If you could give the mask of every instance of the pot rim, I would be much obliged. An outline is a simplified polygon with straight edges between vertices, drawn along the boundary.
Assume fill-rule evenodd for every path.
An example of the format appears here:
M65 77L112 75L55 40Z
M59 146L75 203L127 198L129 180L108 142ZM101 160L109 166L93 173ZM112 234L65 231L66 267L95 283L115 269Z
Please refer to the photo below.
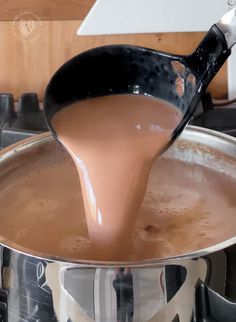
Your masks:
M52 255L35 251L12 242L4 237L0 235L0 247L6 247L18 253L20 253L30 257L33 257L52 262L60 262L68 264L69 266L76 264L82 267L102 267L139 267L156 266L170 264L177 261L197 258L202 257L231 246L236 243L236 236L233 237L211 246L192 252L161 258L138 261L104 261L68 258L57 256L52 256ZM16 143L5 148L0 153L0 162L6 159L19 151L23 150L36 143L39 142L52 140L53 138L50 132L39 134ZM216 131L200 127L192 126L188 125L181 136L189 134L201 134L220 139L236 146L236 138L226 134Z

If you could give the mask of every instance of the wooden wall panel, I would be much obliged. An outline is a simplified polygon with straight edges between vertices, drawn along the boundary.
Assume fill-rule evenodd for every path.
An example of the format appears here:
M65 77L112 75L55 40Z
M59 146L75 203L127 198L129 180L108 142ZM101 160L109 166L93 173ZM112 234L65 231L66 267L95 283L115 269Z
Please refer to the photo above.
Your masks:
M190 53L198 44L204 35L203 33L187 33L183 34L179 33L161 34L126 35L106 36L95 36L77 37L75 33L79 25L79 21L44 21L37 24L34 29L29 35L25 34L19 26L11 22L0 22L0 27L1 31L0 36L0 92L13 92L16 99L24 92L31 91L36 91L42 100L44 91L50 77L57 69L60 65L73 56L80 52L93 47L106 44L119 43L134 44L153 48L178 54ZM226 65L224 67L215 80L211 89L215 97L221 98L225 97L227 93L226 70Z
M43 21L48 20L82 20L87 14L89 10L92 6L96 0L0 0L0 21L12 21L21 17L28 16L34 17Z

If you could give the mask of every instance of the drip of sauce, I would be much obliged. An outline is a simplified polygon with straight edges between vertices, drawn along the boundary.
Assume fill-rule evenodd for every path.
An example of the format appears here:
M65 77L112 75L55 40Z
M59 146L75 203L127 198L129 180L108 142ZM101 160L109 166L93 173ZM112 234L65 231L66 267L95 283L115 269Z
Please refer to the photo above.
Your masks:
M97 249L98 256L103 257L105 252L106 258L118 260L121 243L129 244L146 189L149 174L153 161L163 150L170 141L173 132L183 116L176 108L165 101L148 96L138 95L112 95L79 101L61 110L55 114L52 120L52 125L60 140L72 157L76 165L80 179L89 235L90 239Z

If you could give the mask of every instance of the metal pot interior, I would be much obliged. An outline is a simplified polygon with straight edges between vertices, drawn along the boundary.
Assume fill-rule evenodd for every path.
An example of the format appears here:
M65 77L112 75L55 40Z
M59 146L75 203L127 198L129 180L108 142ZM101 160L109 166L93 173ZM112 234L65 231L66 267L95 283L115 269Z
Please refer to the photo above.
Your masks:
M110 265L127 265L131 266L140 265L156 265L165 263L175 259L194 258L222 249L235 243L236 239L236 225L224 218L222 224L232 226L230 232L218 239L211 239L206 243L194 249L186 247L185 251L179 253L172 240L174 252L169 251L162 245L162 250L153 251L153 245L160 244L160 239L148 240L142 252L147 255L141 260L134 258L125 259L123 263L107 262L102 262L90 257L86 237L81 232L81 228L86 226L80 187L75 167L72 161L60 144L54 141L51 135L47 134L39 135L7 148L0 153L0 201L1 207L0 220L5 218L14 212L13 219L9 220L4 228L0 224L0 242L4 245L17 251L48 260L63 261L85 265L105 266ZM220 133L200 128L188 126L172 147L155 162L148 182L147 195L158 180L158 174L155 169L162 163L186 162L186 164L195 164L222 173L234 182L236 178L236 139ZM68 256L65 256L65 249L69 244L64 244L64 253L52 250L59 237L63 239L64 233L73 226L74 230L72 234L74 236L70 242L70 246L74 245L74 253L68 251ZM29 235L28 242L22 242L22 236L27 233L22 224L22 207L28 207L33 230ZM182 235L188 245L188 239L194 236L186 227L184 231L185 220L184 219ZM78 207L78 212L69 215L66 210L69 203L75 203ZM38 182L33 189L28 184L32 178L38 178ZM68 226L65 222L65 217L57 216L57 207L68 219ZM137 223L142 229L142 224L147 218L139 217ZM191 180L201 180L205 178L194 177L195 173L191 173ZM80 252L79 258L76 252L77 247L84 248L84 252ZM168 174L170 178L175 168L170 168ZM17 202L17 207L11 204L13 199ZM45 244L49 241L49 246L43 251ZM165 229L169 229L173 226L168 224ZM44 213L44 207L51 210ZM67 198L65 200L65 193L68 189ZM63 175L66 166L67 175ZM37 242L32 239L35 234ZM146 227L152 225L145 222ZM151 249L152 255L147 254ZM52 203L57 197L57 202ZM14 190L15 196L11 195Z

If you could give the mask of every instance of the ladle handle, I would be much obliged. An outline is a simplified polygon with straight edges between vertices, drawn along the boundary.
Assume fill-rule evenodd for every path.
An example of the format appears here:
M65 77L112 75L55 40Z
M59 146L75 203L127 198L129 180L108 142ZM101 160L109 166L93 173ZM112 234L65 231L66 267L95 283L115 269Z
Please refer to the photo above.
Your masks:
M222 31L218 27L216 23L209 30L204 38L194 52L190 55L186 57L186 62L190 69L193 73L199 86L199 93L203 93L213 78L222 66L227 59L231 53L231 49L229 49L226 40Z
M228 49L232 48L232 47L236 42L236 8L232 8L234 9L229 10L220 20L216 25L222 33L224 35L227 45Z
M186 61L190 68L193 72L197 80L201 85L199 88L199 92L203 92L231 53L231 48L236 42L236 8L233 8L224 15L220 20L220 21L213 25L208 32L205 37L194 52L194 53L187 57Z

